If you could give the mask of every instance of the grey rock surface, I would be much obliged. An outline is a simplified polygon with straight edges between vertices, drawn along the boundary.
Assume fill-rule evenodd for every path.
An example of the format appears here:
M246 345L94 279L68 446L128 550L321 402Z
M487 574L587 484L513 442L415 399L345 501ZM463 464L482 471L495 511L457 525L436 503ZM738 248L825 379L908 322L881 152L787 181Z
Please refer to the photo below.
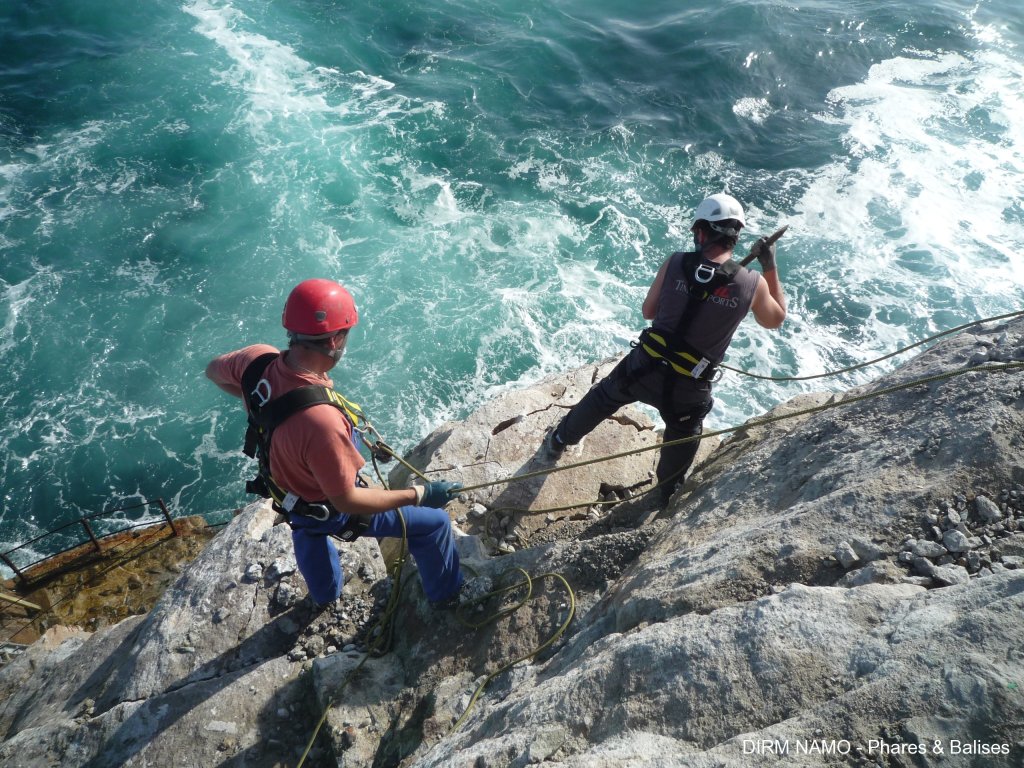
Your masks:
M76 766L179 765L184 755L192 765L216 765L230 759L241 765L269 765L296 760L293 746L277 735L310 718L311 684L303 666L288 659L310 617L308 602L291 597L306 591L296 571L288 526L274 524L277 516L264 504L248 506L188 567L148 615L132 618L104 631L78 634L52 650L38 643L0 672L0 764L7 766ZM382 578L384 567L376 541L359 541L346 554L348 573L363 564ZM351 600L366 603L366 585L356 578L349 583Z
M390 586L379 547L369 540L343 550L349 582L342 602L316 617L308 614L286 530L264 506L249 507L190 565L152 613L91 634L71 633L61 644L39 642L0 670L0 764L13 766L294 765L322 712L326 719L308 765L622 768L626 766L1018 766L1024 763L1024 569L1024 375L1020 369L992 372L979 367L1024 360L1024 322L974 329L945 340L874 383L840 394L801 395L743 426L706 455L668 509L624 492L649 482L656 452L567 470L576 460L652 446L657 433L638 411L606 424L550 475L473 490L451 510L461 528L457 543L476 584L508 589L443 613L428 607L414 578L404 579L386 654L366 655ZM428 474L473 484L507 480L548 466L536 453L545 431L605 368L591 367L521 392L508 392L458 424L443 425L412 452L413 463ZM622 502L593 508L598 496Z
M498 483L467 492L448 508L466 532L481 536L491 551L498 552L500 542L517 549L529 544L540 531L556 536L564 524L585 519L592 506L600 512L602 501L617 500L651 489L657 453L651 450L565 472L530 477L512 482L501 482L546 469L552 465L540 447L545 435L594 383L610 371L617 360L608 360L564 375L551 376L528 389L504 392L458 423L445 423L432 432L405 458L419 470L427 469L429 475L459 482L468 487L486 483ZM636 449L653 447L659 439L653 421L637 407L626 407L600 425L577 446L570 446L556 464L565 466ZM407 469L399 465L389 476L390 487L403 487L413 478Z

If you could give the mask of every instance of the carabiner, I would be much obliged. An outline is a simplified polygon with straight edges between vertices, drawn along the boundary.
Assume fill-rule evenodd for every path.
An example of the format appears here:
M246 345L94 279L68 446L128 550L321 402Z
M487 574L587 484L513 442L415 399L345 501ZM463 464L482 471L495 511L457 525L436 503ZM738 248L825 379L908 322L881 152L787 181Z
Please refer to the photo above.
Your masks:
M714 267L703 264L699 264L694 271L694 279L701 283L705 284L711 281L715 277L716 271ZM702 277L702 271L708 275L706 278Z
M307 504L307 511L306 516L310 517L310 518L319 522L326 522L330 517L330 510L323 504L317 503L315 504ZM318 509L322 511L322 517L312 513L314 509Z

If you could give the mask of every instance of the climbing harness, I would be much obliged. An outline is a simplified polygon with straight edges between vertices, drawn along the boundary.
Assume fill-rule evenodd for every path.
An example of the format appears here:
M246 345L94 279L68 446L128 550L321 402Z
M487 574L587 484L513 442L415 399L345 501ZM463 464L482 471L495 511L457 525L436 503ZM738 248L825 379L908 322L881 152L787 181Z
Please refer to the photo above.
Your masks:
M241 381L242 392L247 396L248 423L243 450L246 455L258 461L258 475L246 483L246 491L272 500L273 508L290 519L294 514L321 522L340 517L341 513L328 500L308 501L281 487L274 479L270 470L270 456L272 436L275 429L291 416L310 407L323 404L330 405L340 410L355 432L361 418L365 421L360 407L329 387L313 385L296 388L277 398L272 397L269 383L263 376L267 367L281 355L277 351L261 355L251 362L244 372ZM366 516L349 515L347 524L333 535L344 541L353 541L369 529L370 521Z
M685 284L685 302L671 332L654 327L646 328L631 346L643 350L651 364L664 366L671 373L699 380L715 381L720 360L691 344L687 337L696 319L707 311L708 303L714 297L720 297L735 280L741 266L732 259L720 264L708 261L696 252L676 252L670 258L670 267L666 275L666 282L673 275L681 275L678 281ZM676 375L665 376L665 401L670 402L676 382ZM667 286L664 286L661 300L665 301ZM678 296L673 290L669 295ZM645 365L640 371L649 369Z

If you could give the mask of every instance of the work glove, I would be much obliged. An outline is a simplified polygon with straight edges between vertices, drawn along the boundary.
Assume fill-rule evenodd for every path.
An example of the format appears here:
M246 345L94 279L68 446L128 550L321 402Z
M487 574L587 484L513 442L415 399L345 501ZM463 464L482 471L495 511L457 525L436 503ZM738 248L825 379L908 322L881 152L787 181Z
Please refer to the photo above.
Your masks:
M443 508L451 499L452 495L462 488L462 484L456 482L434 481L428 483L424 486L417 485L413 486L417 493L417 506L421 506L437 508Z
M752 249L754 255L761 267L762 272L767 272L776 270L776 244L768 245L766 237L761 237L755 244Z

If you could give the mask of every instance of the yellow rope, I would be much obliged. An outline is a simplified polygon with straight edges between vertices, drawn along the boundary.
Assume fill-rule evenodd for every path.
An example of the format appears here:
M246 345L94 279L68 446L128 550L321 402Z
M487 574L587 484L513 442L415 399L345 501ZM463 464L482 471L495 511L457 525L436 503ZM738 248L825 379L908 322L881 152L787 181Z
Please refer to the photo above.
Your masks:
M476 688L464 712L453 725L449 732L455 731L464 723L484 689L494 678L521 662L533 658L552 645L565 633L575 614L576 604L574 591L569 583L561 574L550 572L532 578L524 569L518 569L524 576L525 580L515 585L497 590L478 599L482 600L495 594L516 589L524 585L528 586L528 596L513 607L504 609L493 616L478 623L473 623L460 619L461 623L472 629L477 629L517 610L531 598L534 581L549 578L559 580L566 590L568 597L568 610L565 619L551 636L536 649L509 662L487 675Z
M464 606L460 604L455 613L456 619L464 626L476 630L515 612L532 599L534 581L547 578L556 579L562 583L568 595L568 610L565 619L546 641L533 650L509 662L487 675L476 688L464 712L449 731L457 730L468 716L482 692L493 679L516 664L535 657L563 636L575 614L576 604L575 594L569 582L560 574L550 572L533 578L526 570L517 569L523 576L523 581L494 591L470 601L465 605L471 605L495 595L526 587L526 596L516 603L479 622L470 622L458 615ZM381 628L361 660L346 676L340 687L329 699L297 764L297 768L302 768L330 712L342 693L360 669L375 652L388 647L392 636L394 615L399 595L402 590L401 573L405 558L407 539L404 517L402 517L403 529L403 546L399 564L392 577L394 584L388 606L374 629Z
M777 422L827 410L882 396L913 387L970 373L996 373L1024 368L1024 362L1019 362L972 367L926 377L902 384L885 388L863 395L845 398L839 402L829 403L775 416L766 416L750 420L743 424L661 443L568 464L525 473L508 478L465 486L460 491L467 492L497 485L510 483L587 466L654 450L658 450L712 437L771 424Z
M748 377L762 380L783 382L788 381L805 381L834 376L868 367L892 358L910 350L941 338L978 325L1024 315L1023 310L990 317L961 325L936 334L880 357L861 363L844 368L819 374L800 376L776 377L749 372L723 364L718 367Z

